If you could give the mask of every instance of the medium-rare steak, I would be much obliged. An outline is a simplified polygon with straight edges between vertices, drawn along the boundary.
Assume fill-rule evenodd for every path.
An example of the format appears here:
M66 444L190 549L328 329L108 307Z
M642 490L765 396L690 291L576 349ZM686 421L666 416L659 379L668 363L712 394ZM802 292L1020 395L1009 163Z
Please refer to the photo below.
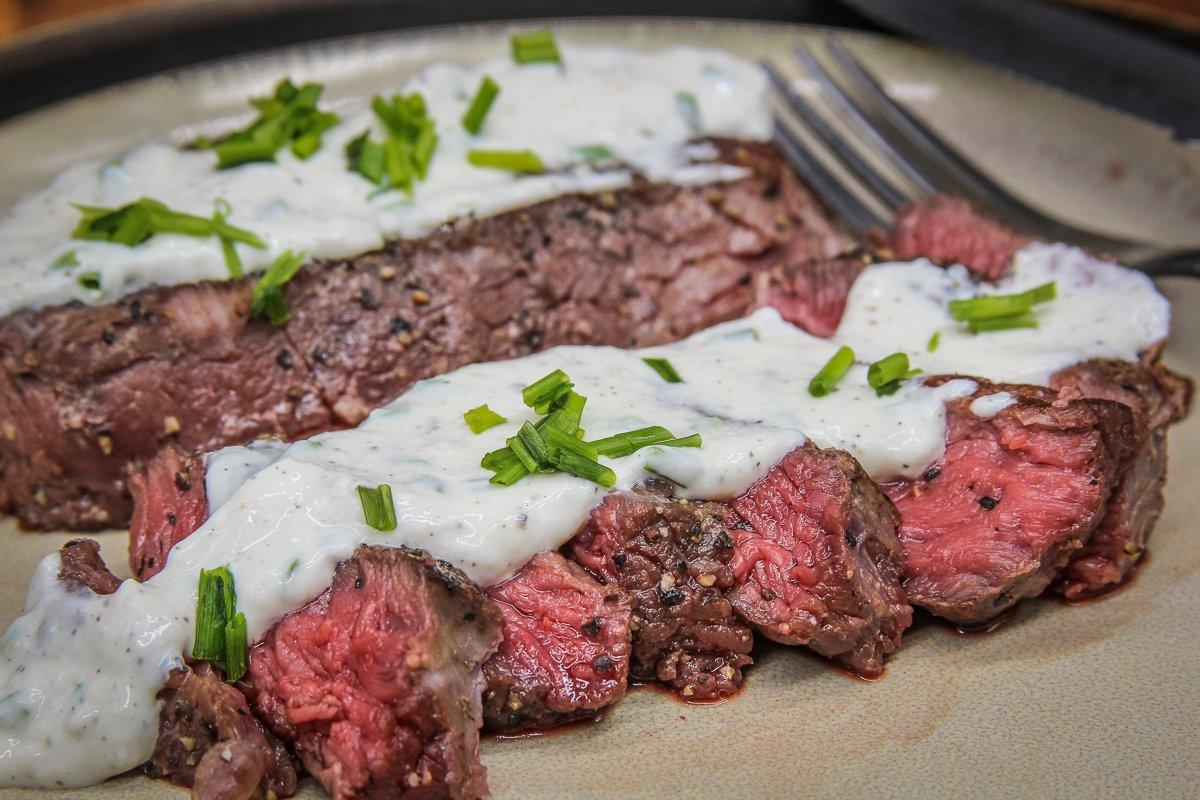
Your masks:
M730 565L733 542L728 530L738 519L726 505L671 498L669 485L653 480L636 491L609 494L591 513L589 521L566 548L572 557L605 582L626 589L634 599L633 676L645 680L657 680L674 687L685 699L702 701L735 695L742 682L742 668L751 663L752 631L737 618L724 592L734 584Z
M287 615L250 650L248 680L251 703L258 714L279 737L292 744L305 766L337 800L353 798L449 798L473 800L487 794L486 771L477 758L481 721L482 665L502 640L500 611L460 571L415 549L362 547L351 558L338 565L330 588L313 602Z
M175 446L168 445L146 465L145 469L129 478L129 485L134 503L130 528L129 559L132 572L139 581L145 581L160 571L165 565L169 550L193 532L207 519L209 511L205 486L205 468L200 456L184 460Z
M620 588L600 585L580 568L552 551L536 555L512 578L487 590L487 595L499 608L503 623L503 638L496 652L483 666L488 685L483 694L484 725L490 730L501 731L546 728L593 715L621 698L626 691L630 657L630 599Z
M735 554L731 564L736 585L728 594L736 610L770 639L789 644L803 644L867 677L882 673L884 657L898 647L903 632L911 623L911 610L900 587L905 557L896 535L897 511L851 455L833 448L822 450L808 443L792 452L731 505L744 522L733 527Z
M747 312L755 301L754 274L773 268L831 256L843 247L840 239L770 145L724 142L724 158L750 168L750 177L716 187L679 187L639 183L628 190L591 196L567 196L490 218L450 223L422 240L397 242L366 256L305 267L285 288L292 318L279 329L249 315L250 279L145 289L103 306L72 305L17 313L0 321L0 510L16 513L27 528L93 529L127 524L131 508L126 477L170 443L185 456L273 433L287 439L359 422L372 409L392 399L417 380L475 362L515 357L555 344L577 343L631 346L666 342Z
M153 754L143 768L148 775L191 789L194 800L268 800L291 796L297 789L297 768L283 743L264 728L251 713L244 695L226 682L207 662L198 662L172 670L158 697L162 704L159 717L159 733ZM59 580L76 589L89 589L98 594L112 594L122 581L107 569L95 540L80 539L69 542L60 550Z
M794 264L786 264L774 269L758 273L755 277L756 305L775 308L785 320L816 336L827 338L834 334L843 316L850 291L855 281L872 259L866 252L855 252L844 256Z
M888 259L909 260L923 257L943 265L962 264L984 279L996 280L1004 274L1016 252L1034 240L1017 233L998 222L980 214L965 200L939 195L935 195L912 204L897 215L891 231L876 237L876 244Z
M1167 463L1166 428L1187 412L1191 396L1191 383L1157 364L1146 365L1095 359L1056 373L1052 382L1062 395L1099 398L1120 402L1134 411L1135 425L1130 445L1133 455L1123 465L1118 483L1099 528L1072 559L1056 582L1055 589L1068 598L1075 599L1101 594L1120 585L1140 561L1150 534L1163 506Z
M1118 483L1123 462L1134 455L1135 420L1128 406L1104 400L1060 398L1053 389L1020 385L993 385L979 380L976 392L947 404L947 443L944 455L917 480L896 482L885 487L901 514L899 533L907 557L904 587L910 602L963 625L977 625L996 617L1023 598L1039 595L1101 524L1108 499ZM1014 402L993 416L978 416L970 409L975 398L1008 392ZM932 384L950 379L938 376L926 382Z

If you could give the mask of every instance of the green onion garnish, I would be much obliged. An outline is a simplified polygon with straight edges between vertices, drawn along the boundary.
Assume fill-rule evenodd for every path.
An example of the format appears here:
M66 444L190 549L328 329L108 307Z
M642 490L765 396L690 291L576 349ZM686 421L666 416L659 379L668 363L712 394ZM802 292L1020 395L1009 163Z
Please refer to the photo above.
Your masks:
M537 154L530 150L473 150L468 150L467 157L468 162L476 167L509 171L518 173L537 174L546 172L545 164Z
M471 134L478 134L485 118L500 89L499 85L489 76L484 76L481 81L462 120L463 127Z
M648 446L669 441L674 437L666 428L658 426L647 427L617 434L588 443L599 455L614 458L619 458L627 456L638 450Z
M666 447L700 447L702 443L701 435L697 433L684 437L670 439L663 442L657 443L657 446Z
M244 676L246 669L247 633L245 616L236 610L236 594L232 575L228 567L224 566L211 570L200 570L192 659L207 660L218 666L224 671L229 682L233 682Z
M471 409L463 414L464 420L473 433L478 434L507 421L508 419L493 411L485 404L478 407Z
M272 97L251 99L251 103L259 112L259 116L247 127L214 140L202 139L192 143L195 148L214 150L218 158L218 169L224 169L251 162L273 161L278 150L289 144L293 153L300 159L306 159L319 149L323 133L339 122L339 117L333 113L320 111L316 106L324 87L314 82L297 87L285 78L276 87Z
M842 346L810 381L808 389L810 394L815 397L825 397L833 391L849 369L854 364L855 354L850 347Z
M694 93L685 91L677 91L674 96L677 109L692 133L697 134L701 129L700 113L698 101Z
M514 456L512 461L495 470L495 473L489 481L491 484L502 486L510 486L530 473L518 459Z
M927 352L933 353L938 349L940 342L940 330L932 334L927 344Z
M566 431L554 425L545 425L540 430L541 435L550 446L560 451L568 451L588 460L596 461L599 455L595 448L590 444L581 440L571 432Z
M524 34L514 34L510 40L513 59L518 64L525 64L541 62L563 63L551 30L545 29Z
M560 470L595 483L606 488L612 488L616 482L616 475L612 469L597 462L583 457L572 451L561 450L554 465Z
M598 144L574 148L574 152L576 156L589 165L594 167L599 165L616 161L616 155L611 149L604 145Z
M540 469L548 468L553 466L556 458L555 452L534 426L526 420L518 431L517 437L536 463Z
M291 316L289 307L283 294L283 288L294 276L306 260L306 254L285 251L274 261L257 281L251 292L251 313L255 316L265 316L273 327L283 325Z
M89 271L78 276L76 280L79 285L86 290L91 291L101 291L102 287L102 282L100 273L93 271Z
M63 253L52 263L51 268L55 270L62 269L66 269L79 266L80 264L75 250L70 250Z
M533 473L541 471L542 465L529 450L518 435L507 440L508 448L516 457L527 473Z
M669 383L682 383L683 380L675 369L667 359L663 358L642 358L643 362L649 366L665 381Z
M385 483L373 488L361 485L357 486L357 491L363 511L364 519L369 526L379 531L386 532L395 530L398 524L393 501L392 491L390 485Z
M919 374L922 370L910 368L907 354L897 352L871 364L868 369L867 377L869 386L876 391L877 396L881 397L893 394L897 391L902 380Z
M345 150L347 168L379 187L379 191L398 190L411 194L416 180L424 180L438 141L435 123L428 115L425 100L420 93L414 92L407 95L393 95L389 100L379 95L374 96L371 105L376 116L387 130L387 137L381 142L372 139L370 131L366 131L346 143Z
M1028 311L1035 305L1054 300L1056 296L1056 286L1053 281L1017 294L999 295L985 295L967 299L949 301L949 310L953 319L960 321L974 321L1019 315Z
M522 398L525 405L535 409L549 405L559 398L564 398L574 385L567 374L559 368L525 387L522 391Z
M967 323L968 331L973 334L1006 330L1028 328L1038 328L1037 318L1030 312L1025 313L1009 316L977 320L973 320Z

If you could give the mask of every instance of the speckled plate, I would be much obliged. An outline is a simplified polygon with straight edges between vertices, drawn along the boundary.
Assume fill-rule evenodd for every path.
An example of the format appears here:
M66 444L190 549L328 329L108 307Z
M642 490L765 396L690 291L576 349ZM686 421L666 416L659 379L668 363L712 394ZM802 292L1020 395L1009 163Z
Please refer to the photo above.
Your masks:
M1200 416L1171 431L1172 463L1167 505L1152 542L1151 557L1132 585L1105 600L1072 607L1050 600L1026 602L1011 623L991 634L964 637L927 622L911 630L879 682L856 681L799 651L774 648L761 653L741 697L721 705L687 706L650 691L634 691L599 723L544 737L484 742L483 755L496 798L553 798L1038 797L1200 797L1200 634L1200 540L1194 532L1200 501L1192 487L1200 476ZM1173 143L1165 131L1106 109L936 51L849 33L849 42L891 90L1011 190L1066 220L1164 244L1200 246L1200 150ZM503 52L508 26L489 25L342 40L263 54L150 78L60 104L0 126L0 206L40 183L70 160L88 155L115 154L149 137L185 138L204 122L241 113L247 96L267 91L281 75L324 81L333 100L399 84L408 73L438 57L472 62ZM786 59L790 44L822 30L752 23L642 20L554 24L561 37L653 48L680 42L722 47L748 56ZM28 577L37 560L71 537L67 534L23 535L7 520L0 522L0 614L5 625L20 612ZM1161 285L1176 307L1176 330L1166 361L1184 374L1200 375L1199 283L1173 279ZM0 798L177 798L176 790L132 774L76 793L5 791ZM126 559L123 531L100 535L109 563L120 570ZM301 796L323 796L311 782Z

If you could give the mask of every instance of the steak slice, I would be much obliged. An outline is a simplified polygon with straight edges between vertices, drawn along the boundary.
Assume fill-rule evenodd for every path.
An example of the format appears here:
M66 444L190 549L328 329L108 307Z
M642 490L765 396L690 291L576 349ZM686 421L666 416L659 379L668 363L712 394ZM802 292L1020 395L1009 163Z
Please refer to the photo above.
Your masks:
M905 558L896 534L897 512L849 453L806 444L793 451L731 505L744 522L732 528L735 552L731 564L735 583L728 595L735 609L769 639L789 644L803 644L866 677L882 673L884 656L897 648L904 630L911 624L911 610L900 587Z
M66 543L60 550L60 567L57 578L72 588L86 588L99 595L111 594L119 588L121 580L108 569L102 558L99 545L94 539L76 539Z
M452 798L470 800L487 795L486 770L477 758L484 681L481 666L502 640L500 611L460 571L415 549L365 546L337 567L329 590L306 606L285 616L250 652L248 689L255 711L281 739L291 743L307 769L338 800L353 798Z
M827 338L834 334L844 313L850 291L856 279L870 263L870 256L860 252L803 263L784 265L775 269L758 273L755 277L758 306L769 306L775 308L785 320L816 336Z
M1125 462L1100 526L1079 552L1074 555L1053 588L1069 599L1078 599L1101 594L1121 585L1135 568L1145 551L1148 538L1162 509L1167 460L1166 428L1186 414L1191 399L1192 383L1157 364L1146 365L1106 360L1093 360L1076 365L1054 375L1052 383L1064 396L1100 398L1122 403L1133 410L1135 424L1130 446L1134 455Z
M503 638L495 654L483 666L488 685L483 695L484 725L491 731L509 731L546 728L593 715L621 698L626 691L630 657L630 599L620 588L602 586L581 569L553 551L537 555L512 578L487 590L487 595L498 606L503 622Z
M935 195L908 206L898 214L890 232L876 237L876 244L887 252L886 257L901 260L925 258L943 265L962 264L985 280L996 280L1004 274L1016 252L1031 242L1032 238L1020 235L1002 224L978 213L967 201L942 195Z
M667 683L689 700L710 700L733 696L742 684L742 668L751 663L752 633L736 616L724 592L734 584L730 564L733 541L726 529L738 521L728 506L670 498L670 484L652 480L636 491L609 494L590 516L589 521L567 547L572 557L606 583L628 590L634 601L633 677Z
M1060 398L1053 389L1029 386L995 385L979 380L976 392L947 404L947 443L944 455L919 480L894 482L885 487L901 514L899 533L907 557L904 587L911 602L956 623L976 626L994 618L1023 598L1039 595L1100 526L1108 499L1119 480L1122 463L1133 456L1134 419L1129 407L1105 400ZM989 418L978 416L970 410L974 398L1008 391L1013 403ZM951 379L945 376L928 379L930 386Z
M719 141L724 160L747 167L748 177L716 187L680 187L639 182L620 192L561 197L497 216L451 223L419 241L398 241L354 259L310 265L299 272L284 289L293 316L279 329L250 317L249 294L255 278L146 289L102 306L74 304L16 313L0 321L0 511L15 513L28 528L85 530L126 525L132 512L126 479L170 443L185 457L271 434L290 441L315 432L357 424L369 411L395 398L414 382L471 363L515 357L554 345L572 343L636 346L664 343L748 312L755 302L755 273L834 255L843 248L840 238L770 145Z
M205 467L202 459L197 457L184 460L175 446L167 445L142 471L130 477L129 484L134 503L130 529L129 560L134 576L140 581L147 580L163 568L171 548L195 531L208 517L209 511L205 486Z
M143 768L148 775L191 789L194 800L270 800L295 794L298 782L297 770L292 757L282 742L266 730L251 713L245 697L237 688L226 683L208 662L198 662L184 668L173 669L158 696L161 703L159 735L153 755Z

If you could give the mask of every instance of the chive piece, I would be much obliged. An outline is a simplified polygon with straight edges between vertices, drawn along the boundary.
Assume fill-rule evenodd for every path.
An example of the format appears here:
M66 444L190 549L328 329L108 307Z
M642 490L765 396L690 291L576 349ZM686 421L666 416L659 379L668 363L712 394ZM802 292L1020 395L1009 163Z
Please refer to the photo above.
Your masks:
M595 483L606 488L612 488L616 482L616 474L612 469L596 461L585 458L570 450L561 450L554 465L560 470Z
M368 130L346 143L344 150L347 161L347 169L358 174L379 187L379 191L399 190L411 195L416 180L424 180L438 143L435 123L428 115L425 100L420 93L414 92L407 95L393 95L389 100L379 95L373 97L371 106L376 116L387 130L387 135L382 142L373 140Z
M669 383L682 383L683 381L679 374L667 359L663 358L643 358L642 360L652 369L665 381Z
M540 470L554 466L556 454L551 447L534 426L526 420L518 431L517 437L537 463Z
M209 570L201 570L198 585L197 606L192 653L192 659L209 661L222 666L226 655L226 626L235 613L236 597L232 575L227 566Z
M286 251L272 263L255 284L251 293L251 313L255 316L265 316L273 327L282 325L290 318L291 313L283 293L283 288L294 276L306 259L306 254Z
M317 107L323 88L320 84L312 83L297 87L287 78L276 85L273 96L253 99L249 102L259 111L258 117L247 126L215 140L201 138L191 144L192 148L213 150L218 157L217 169L225 169L253 162L273 162L278 151L288 144L295 157L304 160L309 158L320 148L323 133L341 121L336 114L320 111Z
M849 346L842 346L810 381L808 388L810 395L814 397L825 397L833 391L849 369L853 365L855 357L854 351Z
M383 483L373 488L361 485L357 486L357 490L362 508L365 521L370 527L383 532L394 531L397 527L397 521L390 484Z
M591 461L597 461L599 455L592 445L579 439L572 433L553 425L546 425L540 431L541 435L548 444L563 452L572 452L581 457Z
M576 147L573 151L577 157L589 165L595 167L602 164L613 163L617 160L615 153L605 145L599 144Z
M217 236L221 239L243 243L262 250L267 245L252 232L229 225L226 221L229 209L228 204L222 203L211 219L173 210L160 202L144 197L136 201L116 209L81 205L74 205L81 213L80 221L72 233L72 238L104 241L135 247L158 234L169 233L199 237Z
M372 183L380 183L384 175L384 154L383 147L369 138L369 130L364 132L346 143L344 150L350 171L358 173Z
M697 433L684 437L674 438L660 443L656 446L669 447L698 447L702 446L702 440L701 435Z
M502 486L510 486L529 474L529 472L520 461L514 460L514 462L496 471L489 482L495 485Z
M470 164L480 168L495 169L527 174L538 174L546 172L546 166L540 157L531 150L480 150L472 149L467 152L467 159Z
M244 676L247 670L248 642L248 636L246 618L242 612L237 612L229 621L224 630L224 639L225 653L224 664L227 682L234 683Z
M868 369L868 385L876 391L877 396L881 397L893 394L899 387L900 381L920 373L919 369L910 369L907 354L897 352L871 364Z
M1002 317L972 320L967 323L969 332L975 334L1005 330L1029 328L1038 328L1038 321L1031 312Z
M700 111L698 101L694 93L685 91L677 91L674 96L677 109L691 132L697 135L701 130Z
M928 352L932 353L936 351L940 344L940 331L935 331L928 341L926 348Z
M551 411L549 415L534 426L543 431L548 427L555 427L571 435L576 435L579 430L586 398L572 391L568 391L561 399L561 407Z
M642 448L671 440L673 436L668 430L660 426L647 427L617 434L588 443L599 455L614 458L625 457Z
M102 281L100 273L94 271L90 271L82 274L77 277L77 283L83 288L90 291L101 291L102 287Z
M431 120L428 125L424 126L413 143L411 150L411 157L419 179L423 180L427 177L428 168L439 141L437 133Z
M509 448L517 458L527 473L532 473L539 472L542 466L529 450L524 443L519 437L515 436L506 440Z
M949 310L952 317L959 321L975 321L1020 315L1030 310L1033 306L1054 300L1056 296L1056 286L1053 281L1016 294L1000 295L985 295L967 299L949 301Z
M73 250L69 250L61 254L51 265L51 269L56 270L65 269L80 266L80 261L78 260L77 251Z
M525 387L522 391L523 402L529 407L536 408L550 404L569 393L574 385L567 374L559 368Z
M485 75L481 80L468 108L461 121L464 128L471 134L478 134L482 127L483 122L500 89L499 85L489 76Z
M492 410L485 404L478 407L471 409L463 414L464 420L473 433L479 434L508 420Z
M540 62L562 63L561 56L551 30L543 29L534 32L513 35L510 40L513 60L519 65Z

